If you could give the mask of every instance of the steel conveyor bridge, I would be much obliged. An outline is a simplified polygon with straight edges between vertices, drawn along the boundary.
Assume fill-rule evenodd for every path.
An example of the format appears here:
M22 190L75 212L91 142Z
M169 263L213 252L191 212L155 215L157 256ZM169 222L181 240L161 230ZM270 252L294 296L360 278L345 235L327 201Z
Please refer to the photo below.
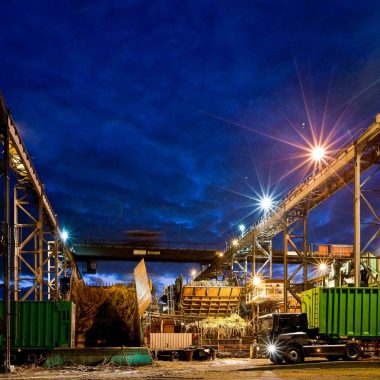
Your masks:
M8 277L5 273L5 281L9 284L13 279L13 290L7 289L7 292L12 292L14 301L32 299L39 300L60 298L59 287L59 281L61 277L71 275L71 281L79 280L80 276L70 251L60 237L60 229L55 212L45 192L44 186L38 175L10 112L5 103L4 99L0 95L0 115L1 141L3 148L1 163L1 176L4 184L3 193L4 220L3 237L3 255L7 256ZM13 216L9 214L13 209ZM10 193L13 186L13 194ZM31 281L32 285L28 285Z
M370 180L372 174L361 183L361 175L374 165L379 164L380 146L380 114L378 114L373 123L357 138L351 143L330 157L316 170L308 177L294 188L269 212L237 239L234 244L228 244L223 257L218 258L198 276L197 280L212 278L224 271L233 268L234 262L238 263L242 258L252 257L252 275L259 273L265 265L272 266L272 239L279 233L284 232L283 260L284 268L284 285L286 289L284 299L286 305L288 291L293 294L290 284L297 273L303 268L304 283L306 287L307 279L308 246L307 237L307 220L308 212L330 197L349 183L354 180L354 197L352 204L354 208L354 250L355 272L355 284L359 287L360 261L360 255L379 234L379 229L366 244L362 245L360 238L360 208L361 200L366 204L376 220L380 223L380 219L375 209L361 190L362 186ZM300 266L288 277L287 259L289 247L298 254ZM262 268L256 269L256 259L259 255L266 260ZM303 222L302 232L295 235L295 230L299 228Z

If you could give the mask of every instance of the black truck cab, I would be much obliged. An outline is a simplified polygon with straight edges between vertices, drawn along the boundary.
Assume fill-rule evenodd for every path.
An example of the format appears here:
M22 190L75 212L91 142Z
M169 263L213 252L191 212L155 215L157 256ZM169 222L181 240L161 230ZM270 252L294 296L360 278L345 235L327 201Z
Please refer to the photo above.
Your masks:
M302 346L309 343L310 337L307 322L307 315L304 313L275 313L263 316L258 319L258 327L256 337L256 352L258 357L268 357L273 363L280 364L285 360L288 363L295 363L302 362L304 358Z
M307 313L274 313L259 317L257 326L256 339L254 346L257 357L266 357L276 364L280 364L284 362L291 364L303 362L305 357L310 356L319 357L323 356L330 360L336 360L342 357L348 360L356 360L362 355L362 350L360 346L356 341L350 340L338 340L332 341L318 336L318 329L308 329Z

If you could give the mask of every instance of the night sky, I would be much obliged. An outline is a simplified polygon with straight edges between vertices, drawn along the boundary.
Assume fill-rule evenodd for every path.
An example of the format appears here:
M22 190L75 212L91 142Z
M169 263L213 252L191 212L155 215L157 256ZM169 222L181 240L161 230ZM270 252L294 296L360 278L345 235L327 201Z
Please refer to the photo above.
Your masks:
M302 134L310 141L313 130L324 142L329 134L330 151L337 148L358 131L369 126L375 114L380 112L380 9L377 1L192 1L14 1L0 4L0 86L62 226L70 229L73 239L99 238L124 239L128 230L159 231L163 242L200 243L207 247L223 249L225 241L235 237L239 223L252 224L260 215L255 198L267 192L279 199L312 169L305 164L291 174L292 169L305 162ZM349 187L311 213L310 242L352 243L352 195ZM126 280L129 267L122 274L115 263L100 263L98 268L105 281ZM178 272L152 264L147 268L165 283L171 280Z

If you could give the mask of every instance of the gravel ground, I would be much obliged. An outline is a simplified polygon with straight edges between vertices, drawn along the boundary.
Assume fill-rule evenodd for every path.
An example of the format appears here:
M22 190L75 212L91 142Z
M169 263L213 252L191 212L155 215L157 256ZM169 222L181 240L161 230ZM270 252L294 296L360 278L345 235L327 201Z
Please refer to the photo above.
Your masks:
M282 368L273 365L268 367L269 361L265 359L217 359L213 361L199 362L172 362L156 361L152 366L128 368L107 365L96 367L68 367L57 369L44 369L40 367L27 366L17 367L15 373L0 376L0 378L23 379L119 379L139 378L153 380L158 379L184 379L193 380L208 379L226 380L231 379L235 380L256 378L273 379L316 379L320 380L331 379L380 379L380 360L377 367L373 367L376 363L371 362L371 367L366 363L355 364L360 362L349 363L349 368L340 368L336 365L332 368L323 368L323 362L312 360L307 363L316 364L317 368Z

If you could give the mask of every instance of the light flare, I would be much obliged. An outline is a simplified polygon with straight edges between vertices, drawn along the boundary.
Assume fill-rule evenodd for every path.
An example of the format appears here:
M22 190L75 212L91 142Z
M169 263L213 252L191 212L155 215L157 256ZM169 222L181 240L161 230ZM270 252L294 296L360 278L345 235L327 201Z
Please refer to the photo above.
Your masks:
M253 285L256 286L260 285L262 283L262 279L258 276L254 276L253 281Z
M320 162L324 159L326 155L326 151L324 147L322 146L318 146L318 145L314 147L313 148L311 151L311 155L312 159L316 162Z
M273 208L273 199L269 196L265 195L261 198L260 199L260 208L264 211L266 212Z
M65 242L68 241L69 237L69 234L67 230L66 229L62 229L59 234L61 239L63 243L67 243Z

